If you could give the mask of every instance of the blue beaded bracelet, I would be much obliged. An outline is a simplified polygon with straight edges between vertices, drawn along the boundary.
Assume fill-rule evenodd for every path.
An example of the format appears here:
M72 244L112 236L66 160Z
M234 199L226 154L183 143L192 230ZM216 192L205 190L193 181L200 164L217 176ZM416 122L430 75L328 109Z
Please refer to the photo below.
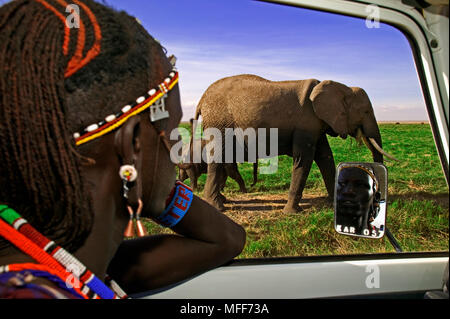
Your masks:
M193 198L193 194L192 190L186 185L178 181L177 180L174 191L173 196L170 202L163 213L155 219L162 225L170 228L175 226L185 215L189 209L191 205Z

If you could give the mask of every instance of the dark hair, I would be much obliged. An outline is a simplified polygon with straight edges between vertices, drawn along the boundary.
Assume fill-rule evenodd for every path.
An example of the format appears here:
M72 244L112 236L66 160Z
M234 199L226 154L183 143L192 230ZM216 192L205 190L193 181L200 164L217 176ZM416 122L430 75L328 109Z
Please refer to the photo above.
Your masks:
M89 146L75 147L73 133L86 126L99 121L109 114L114 113L129 102L130 97L136 98L144 93L137 83L148 83L149 87L160 82L164 75L164 53L159 43L149 36L142 26L124 12L119 12L90 0L74 1L80 4L80 17L85 31L83 56L86 56L96 41L96 30L89 13L95 14L101 33L101 49L95 57L72 75L66 76L68 63L77 51L80 39L80 29L70 29L70 41L67 40L67 30L59 17L68 16L61 0L18 0L6 4L0 8L0 118L0 203L8 205L17 211L41 232L68 250L73 252L83 244L93 225L92 203L80 169L84 157L79 153L88 154ZM63 46L67 42L67 56L63 51ZM0 247L4 247L6 242L0 239ZM49 10L50 6L57 10Z

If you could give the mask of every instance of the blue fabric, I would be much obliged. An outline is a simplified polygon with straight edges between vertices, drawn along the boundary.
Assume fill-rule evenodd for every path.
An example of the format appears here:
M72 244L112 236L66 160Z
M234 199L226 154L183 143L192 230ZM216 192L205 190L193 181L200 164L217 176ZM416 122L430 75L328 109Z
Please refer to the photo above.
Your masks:
M54 299L59 298L48 289L39 285L25 282L25 278L30 274L36 277L44 278L54 283L59 287L58 292L70 299L83 299L73 288L68 288L64 282L59 278L53 275L43 271L31 270L25 270L18 272L8 272L0 274L0 298L36 299Z

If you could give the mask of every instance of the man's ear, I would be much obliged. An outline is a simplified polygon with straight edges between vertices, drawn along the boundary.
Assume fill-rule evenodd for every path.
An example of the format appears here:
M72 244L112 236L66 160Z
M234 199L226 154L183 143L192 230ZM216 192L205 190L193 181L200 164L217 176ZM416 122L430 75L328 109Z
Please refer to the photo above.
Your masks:
M132 165L136 168L138 176L135 182L129 183L128 204L133 207L137 207L138 201L142 195L142 180L140 174L142 171L142 163L140 133L140 116L133 116L126 121L116 132L114 142L116 151L119 157L121 165Z
M379 192L375 192L374 197L374 203L379 204L381 199L381 193Z

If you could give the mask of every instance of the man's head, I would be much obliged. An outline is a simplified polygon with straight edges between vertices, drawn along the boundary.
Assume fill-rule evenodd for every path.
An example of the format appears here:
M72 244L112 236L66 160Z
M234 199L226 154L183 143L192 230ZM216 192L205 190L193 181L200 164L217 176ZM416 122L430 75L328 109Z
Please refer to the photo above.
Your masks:
M369 213L371 212L374 202L379 195L378 190L378 183L371 169L363 166L352 166L348 167L344 167L339 171L337 190L337 211L339 215L348 219L359 220L363 220L367 221Z
M63 18L68 16L64 0L17 0L0 7L0 98L0 118L3 122L0 126L0 184L0 201L19 211L34 227L72 252L79 247L90 232L93 222L92 194L101 195L114 193L116 205L122 205L121 182L117 172L121 164L134 164L139 167L139 184L134 190L143 198L146 212L150 209L161 210L174 167L164 152L162 143L158 144L158 136L147 112L133 117L114 132L77 147L73 135L87 125L101 121L111 114L117 114L121 109L164 81L172 67L161 45L149 35L133 17L90 0L73 0L80 9L80 28L68 28ZM178 87L174 87L165 101L171 117L154 125L167 131L177 126L181 116ZM86 167L86 158L94 159L95 164Z

